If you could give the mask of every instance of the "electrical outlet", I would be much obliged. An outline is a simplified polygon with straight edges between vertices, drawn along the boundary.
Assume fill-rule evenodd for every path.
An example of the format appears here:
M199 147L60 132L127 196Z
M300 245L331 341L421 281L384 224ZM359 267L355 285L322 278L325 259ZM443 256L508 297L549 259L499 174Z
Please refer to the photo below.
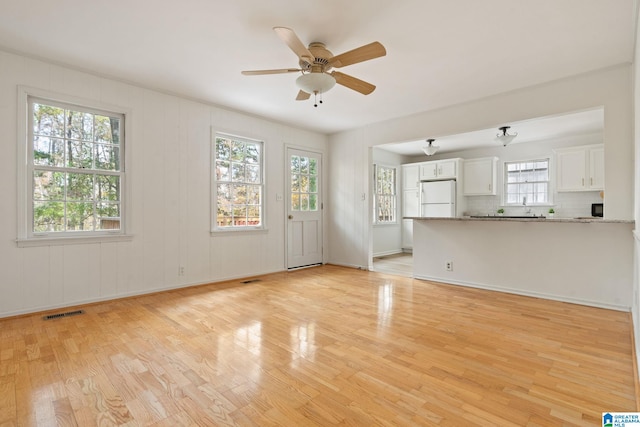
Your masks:
M184 266L179 266L179 270L178 272L179 276L184 276L185 272L185 270Z
M447 271L453 271L453 262L451 261L447 261L445 265L446 272Z

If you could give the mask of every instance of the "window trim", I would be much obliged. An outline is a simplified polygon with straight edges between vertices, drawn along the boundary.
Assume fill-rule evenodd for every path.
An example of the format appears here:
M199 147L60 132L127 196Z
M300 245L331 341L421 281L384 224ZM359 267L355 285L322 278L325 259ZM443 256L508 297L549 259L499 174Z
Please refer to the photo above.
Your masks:
M507 165L510 164L547 161L548 180L546 181L547 185L547 201L544 203L527 203L526 206L535 207L553 206L553 192L554 194L553 185L553 172L552 174L553 163L550 156L542 157L533 159L517 160L510 160L502 162L503 172L502 176L503 182L502 206L511 207L523 206L522 203L508 203L508 169ZM541 182L540 180L535 182Z
M395 165L390 165L378 163L374 163L373 166L373 225L380 226L397 225L398 223L399 209L398 184L398 167ZM378 221L378 183L377 179L378 173L378 168L392 169L394 173L394 194L393 192L394 200L394 221Z
M93 243L104 241L129 241L133 238L128 229L131 216L130 192L129 151L131 128L131 110L121 106L26 86L18 85L17 90L17 139L17 234L16 243L19 247ZM120 230L75 231L56 233L34 233L30 226L32 210L29 206L33 196L28 193L31 188L28 182L30 175L29 122L30 102L31 98L46 102L48 101L69 106L75 106L92 111L110 112L122 115L123 119L121 149L120 155L122 160L120 189L121 193L121 214L120 218L121 224Z
M265 139L250 134L246 132L239 132L215 129L212 125L210 139L211 137L210 170L210 232L211 235L228 235L238 233L262 233L268 231L267 222L266 196L267 190L266 157L266 149L267 143ZM261 184L262 190L260 211L261 209L261 224L258 226L247 226L219 227L217 224L217 183L215 166L216 158L216 139L219 135L247 142L257 143L261 144L260 160L261 170ZM241 133L246 134L241 137Z

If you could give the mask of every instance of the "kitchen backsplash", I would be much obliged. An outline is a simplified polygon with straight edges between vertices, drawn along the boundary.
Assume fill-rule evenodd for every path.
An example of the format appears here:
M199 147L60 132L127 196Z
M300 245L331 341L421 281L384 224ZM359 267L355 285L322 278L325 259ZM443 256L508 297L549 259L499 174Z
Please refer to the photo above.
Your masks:
M567 192L555 193L553 207L555 211L555 217L568 218L591 216L591 203L602 203L599 193L595 191L591 192ZM541 207L534 207L513 206L505 207L500 205L501 200L500 196L470 196L466 198L467 207L465 215L488 215L495 214L497 210L501 207L505 210L505 215L521 215L530 208L532 213L536 215L548 215L549 206Z

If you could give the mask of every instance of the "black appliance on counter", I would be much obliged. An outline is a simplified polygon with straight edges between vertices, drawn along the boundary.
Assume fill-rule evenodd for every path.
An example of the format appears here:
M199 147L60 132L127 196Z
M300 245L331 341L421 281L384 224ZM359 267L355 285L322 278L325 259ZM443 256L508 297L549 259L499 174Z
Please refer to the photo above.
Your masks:
M603 217L604 210L603 205L603 203L593 203L591 209L591 216L596 217Z

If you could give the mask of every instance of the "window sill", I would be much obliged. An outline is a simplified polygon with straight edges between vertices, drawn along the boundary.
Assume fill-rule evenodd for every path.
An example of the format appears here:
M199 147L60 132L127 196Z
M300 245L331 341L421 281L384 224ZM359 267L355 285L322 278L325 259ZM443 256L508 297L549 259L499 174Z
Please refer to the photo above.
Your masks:
M234 229L220 230L213 230L209 232L212 237L223 236L244 235L259 234L264 234L268 233L268 228L252 228L248 229L238 228L232 228Z
M83 236L61 237L38 237L17 239L16 243L18 247L31 247L48 246L71 245L105 243L131 241L133 240L133 235L127 234L119 234L115 235L105 235Z
M376 227L384 227L393 226L397 226L400 224L397 222L385 222L383 223L373 223L373 226Z

